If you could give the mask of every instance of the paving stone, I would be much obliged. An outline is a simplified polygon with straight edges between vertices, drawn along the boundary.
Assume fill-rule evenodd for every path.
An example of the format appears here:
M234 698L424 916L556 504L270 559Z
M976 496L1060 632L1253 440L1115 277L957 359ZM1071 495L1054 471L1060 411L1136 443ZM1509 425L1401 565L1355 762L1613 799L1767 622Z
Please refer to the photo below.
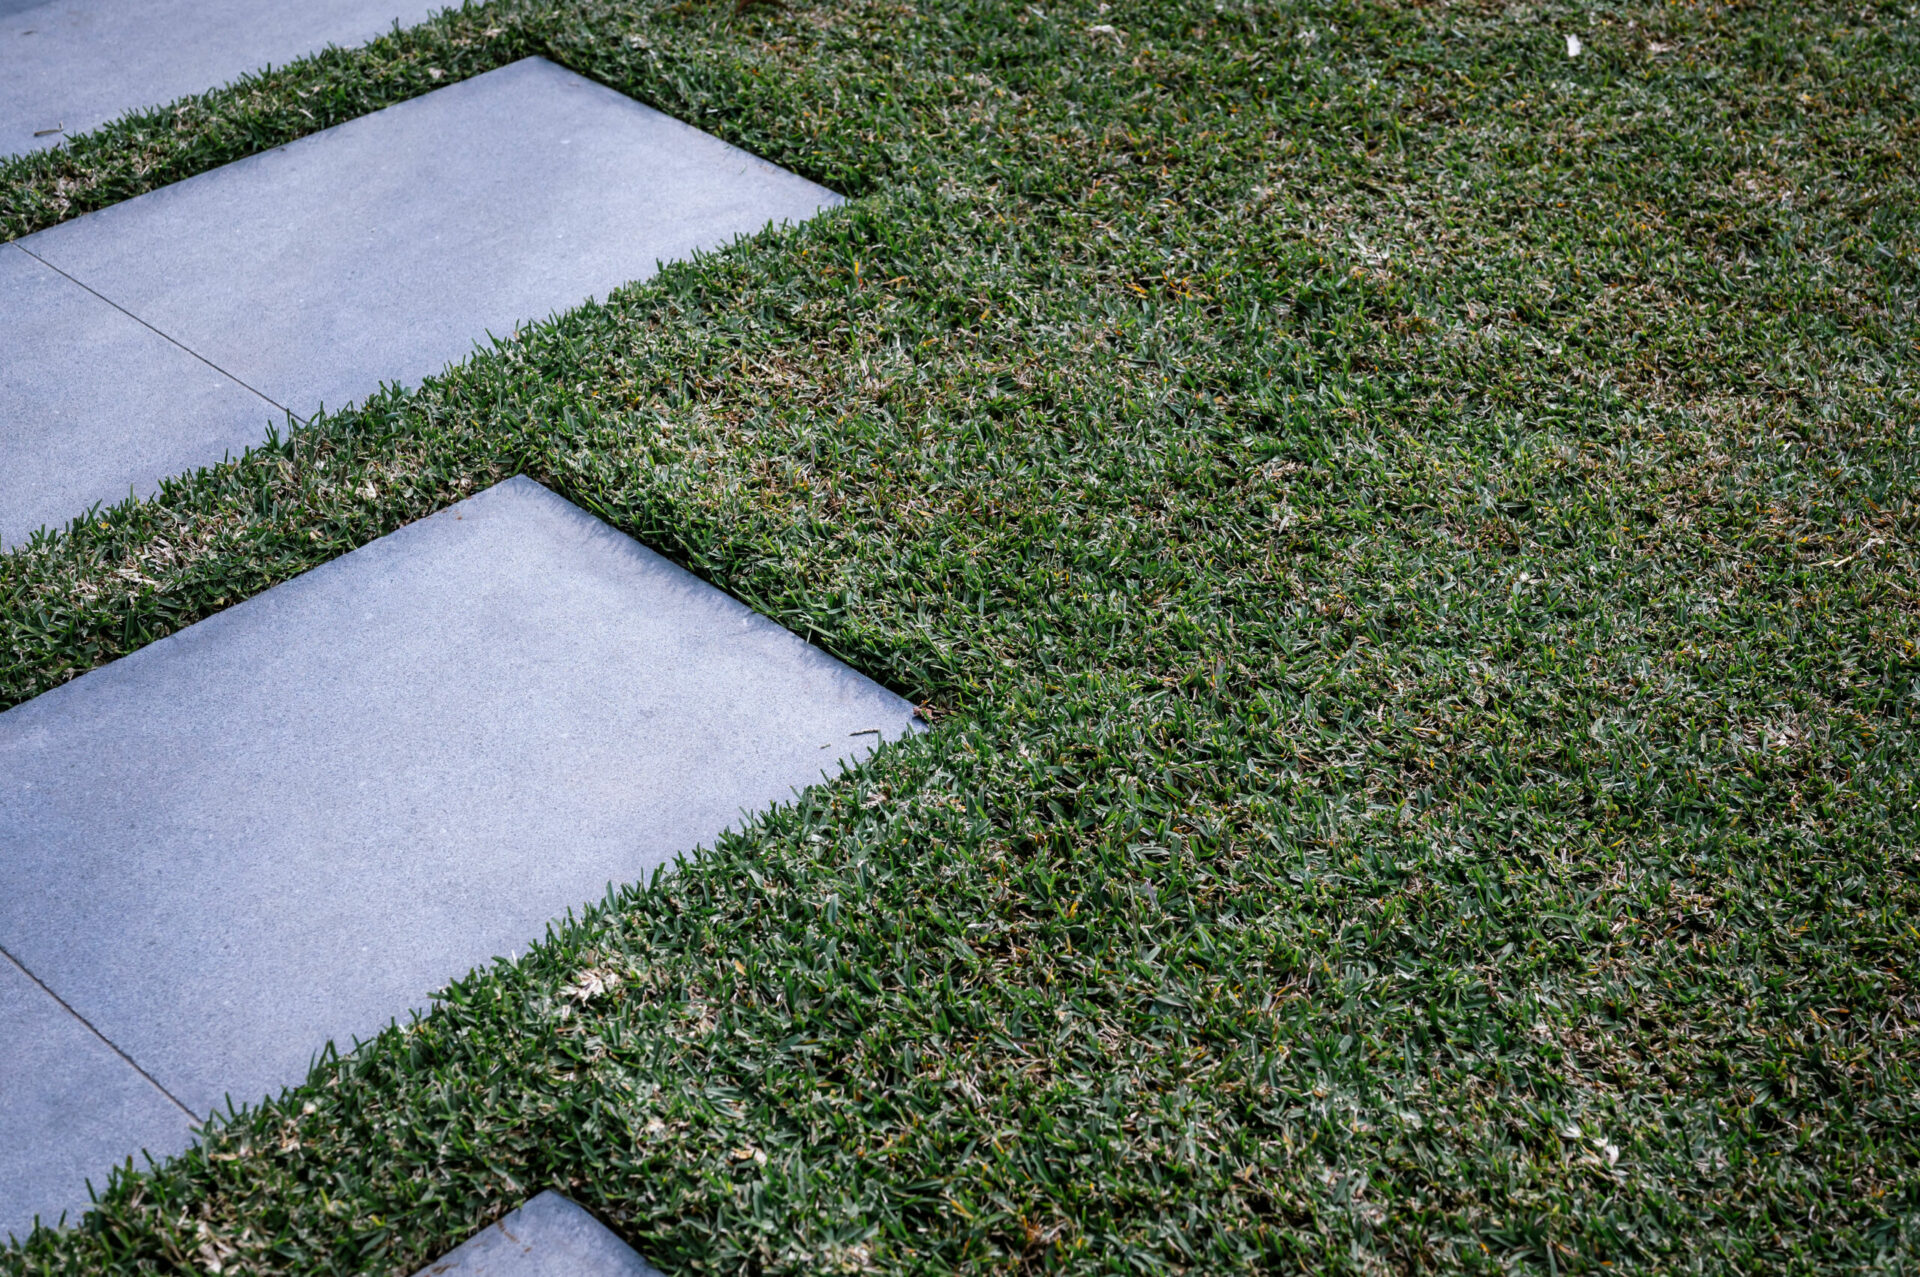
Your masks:
M45 1223L76 1222L90 1203L87 1182L103 1191L112 1168L131 1157L141 1166L143 1149L157 1159L183 1150L192 1141L188 1117L147 1079L6 956L0 954L0 1238L27 1236L37 1215Z
M410 386L470 353L476 342L654 274L657 267L777 223L796 222L840 201L837 195L544 60L532 58L27 237L18 244L301 420L321 405L344 408L388 382ZM96 501L116 501L177 471L218 462L226 451L265 437L258 423L251 435L219 411L194 414L150 407L172 403L163 387L138 402L98 404L90 417L45 407L110 384L50 356L20 372L13 418L30 423L25 438L5 444L31 478L19 481L49 499L26 507L25 523L62 523ZM22 304L1 326L30 332L59 322Z
M774 223L801 221L841 200L829 191L543 59L530 58L27 237L21 245L303 418L322 404L342 408L389 382L410 386L470 353L475 344L655 273L658 264L719 247Z
M725 828L913 728L911 705L529 480L514 479L0 714L0 944L187 1106L205 1115L228 1095L247 1103L302 1079L316 1048L368 1036L449 979L541 938L548 922L712 839Z
M0 482L0 549L16 544L40 526L60 527L98 502L110 503L157 490L159 477L185 471L261 441L269 424L287 419L274 405L11 244L0 245Z
M0 0L0 156L52 146L136 110L162 105L220 86L272 64L282 64L333 45L356 46L399 25L413 25L448 5L442 0Z
M422 1270L415 1277L661 1277L660 1273L582 1207L553 1191L545 1191Z

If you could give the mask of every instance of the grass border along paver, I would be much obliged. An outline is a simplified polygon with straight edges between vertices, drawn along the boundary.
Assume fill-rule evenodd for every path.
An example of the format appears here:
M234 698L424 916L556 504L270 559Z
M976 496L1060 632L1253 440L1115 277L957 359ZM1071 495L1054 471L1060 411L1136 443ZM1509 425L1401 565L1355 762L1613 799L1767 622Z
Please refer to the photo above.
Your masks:
M144 1166L143 1149L163 1158L188 1147L193 1120L160 1089L9 957L0 951L0 1022L7 1030L0 1038L0 1077L6 1081L0 1119L0 1238L26 1238L38 1218L48 1224L77 1223L88 1202L87 1184L104 1190L113 1169L133 1158Z
M159 108L176 97L216 87L263 67L314 54L333 45L351 45L427 18L437 6L418 0L304 0L300 3L260 3L256 0L16 0L0 4L0 156L57 146L68 137L82 136L130 110Z
M197 1155L117 1184L87 1227L5 1253L9 1270L409 1271L543 1188L578 1199L665 1271L1873 1271L1916 1252L1914 643L1915 272L1914 19L1899 7L1178 4L928 4L498 5L305 65L0 173L7 226L18 229L332 119L535 51L853 197L852 207L623 289L441 377L0 560L0 685L15 702L518 471L534 476L941 716L940 729L617 900L274 1103L234 1116Z
M286 417L275 405L18 247L0 244L0 346L7 350L8 367L0 382L0 419L7 423L0 475L0 548L18 544L43 525L62 526L97 504L157 492L160 480L243 451Z
M45 521L58 528L96 503L151 493L162 477L208 465L266 439L269 424L358 401L386 384L409 386L467 355L477 344L651 274L659 265L840 204L839 196L540 58L529 58L23 238L7 250L43 261L80 301L115 306L192 355L173 376L116 383L118 361L75 367L85 343L57 338L75 297L59 296L38 312L27 295L4 322L23 335L7 378L9 411L39 427L31 441L11 440L6 478L0 480L0 535L16 543ZM209 378L224 374L251 403L240 410L204 413L191 400ZM74 406L75 384L95 400Z
M659 1273L578 1205L550 1190L536 1196L422 1270L416 1277L660 1277Z
M525 478L509 480L0 716L0 946L176 1102L203 1118L296 1084L329 1040L345 1047L426 1005L432 989L540 939L549 923L662 866L914 729L913 707ZM8 1081L8 1106L66 1092L59 1072L30 1072ZM4 1147L0 1167L37 1151Z

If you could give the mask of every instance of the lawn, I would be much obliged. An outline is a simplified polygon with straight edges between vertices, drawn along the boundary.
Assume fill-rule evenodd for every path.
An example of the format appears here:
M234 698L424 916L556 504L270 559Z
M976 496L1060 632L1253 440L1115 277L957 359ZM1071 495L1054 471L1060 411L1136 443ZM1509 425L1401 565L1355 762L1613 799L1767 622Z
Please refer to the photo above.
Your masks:
M16 235L537 52L855 197L803 231L768 234L521 333L413 394L393 393L0 559L0 707L25 699L517 472L532 475L926 707L937 728L447 990L432 1015L319 1065L306 1087L224 1119L192 1155L116 1179L86 1226L0 1252L0 1272L406 1273L545 1186L586 1203L668 1273L1899 1272L1920 1260L1920 109L1920 12L1905 3L1443 3L501 0L0 166L0 234Z

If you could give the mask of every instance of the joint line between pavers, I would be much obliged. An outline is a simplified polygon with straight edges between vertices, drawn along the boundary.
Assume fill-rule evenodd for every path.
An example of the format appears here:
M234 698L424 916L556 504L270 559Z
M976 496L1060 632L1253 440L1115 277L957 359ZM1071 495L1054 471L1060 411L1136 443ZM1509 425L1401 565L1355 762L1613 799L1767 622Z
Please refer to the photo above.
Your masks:
M193 1122L200 1122L200 1118L130 1056L69 1004L30 969L4 947L0 945L0 957L9 962L132 1068Z
M268 404L301 425L307 424L305 420L258 389L141 317L24 246L16 239L12 245L35 260L183 351L260 398Z

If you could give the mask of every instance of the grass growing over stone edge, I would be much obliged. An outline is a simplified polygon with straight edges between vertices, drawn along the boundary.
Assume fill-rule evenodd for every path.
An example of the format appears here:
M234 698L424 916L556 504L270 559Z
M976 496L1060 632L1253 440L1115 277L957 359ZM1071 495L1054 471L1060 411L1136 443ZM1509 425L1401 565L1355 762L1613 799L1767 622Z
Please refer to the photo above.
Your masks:
M806 86L789 82L816 49L808 31L761 31L770 50L784 55L780 81L764 81L762 58L744 62L726 48L678 46L665 58L642 34L652 27L639 6L581 8L527 0L494 0L486 4L465 3L355 49L336 49L244 77L227 87L127 116L62 147L0 160L0 236L12 239L307 135L528 56L546 55L620 84L658 106L826 184L857 195L885 169L884 157L823 145L813 136L827 125L826 118L796 118L795 103L810 96Z
M822 6L511 5L475 10L0 170L0 215L19 232L535 51L863 198L801 232L762 237L529 331L462 368L0 559L0 703L10 705L513 473L530 473L937 712L939 729L447 992L432 1016L319 1068L309 1086L233 1116L185 1159L116 1181L86 1225L0 1254L2 1271L405 1272L546 1185L585 1201L669 1271L1894 1271L1911 1264L1920 1216L1915 774L1915 15L1904 7L865 4Z

